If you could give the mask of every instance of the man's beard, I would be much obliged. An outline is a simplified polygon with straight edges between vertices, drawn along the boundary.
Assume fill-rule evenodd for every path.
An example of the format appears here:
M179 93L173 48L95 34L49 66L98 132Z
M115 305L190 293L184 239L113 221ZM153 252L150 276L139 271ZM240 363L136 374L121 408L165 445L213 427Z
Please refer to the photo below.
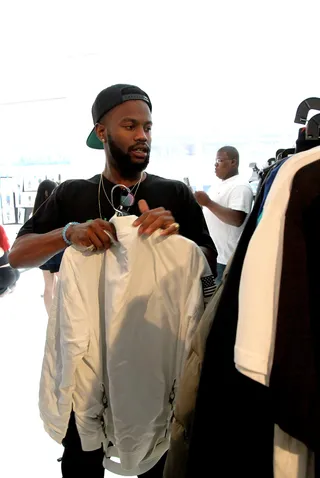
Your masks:
M131 149L130 147L127 153L124 153L122 149L117 146L115 142L109 134L108 136L108 145L111 157L112 166L116 169L123 179L135 179L138 175L140 173L146 169L149 163L150 157L150 151L147 155L144 161L136 163L132 161L129 153Z

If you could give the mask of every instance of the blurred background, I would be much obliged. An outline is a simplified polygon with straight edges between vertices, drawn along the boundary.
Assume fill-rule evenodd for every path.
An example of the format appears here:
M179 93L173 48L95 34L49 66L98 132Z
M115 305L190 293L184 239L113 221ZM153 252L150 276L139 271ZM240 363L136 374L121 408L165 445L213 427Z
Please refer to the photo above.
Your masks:
M223 2L211 1L130 2L125 0L57 1L18 0L1 6L0 51L0 176L29 176L46 174L63 178L88 177L101 171L104 163L103 154L86 148L85 140L92 126L91 106L98 92L105 87L117 82L137 84L150 94L154 108L153 152L149 171L163 176L180 179L189 176L191 184L199 187L214 178L213 165L216 150L226 144L235 145L240 151L242 173L250 175L249 162L264 164L268 158L274 156L277 149L290 147L294 144L298 127L293 122L297 105L306 98L320 94L315 22L320 11L319 2L311 0L304 8L300 2L283 0L264 2L227 0Z

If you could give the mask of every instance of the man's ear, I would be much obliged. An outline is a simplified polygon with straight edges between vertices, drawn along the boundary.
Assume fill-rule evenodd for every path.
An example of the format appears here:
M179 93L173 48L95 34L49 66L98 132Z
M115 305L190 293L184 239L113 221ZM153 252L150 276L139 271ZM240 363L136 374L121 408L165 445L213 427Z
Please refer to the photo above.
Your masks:
M96 123L95 127L95 131L98 138L101 142L105 143L106 141L106 127L100 123Z

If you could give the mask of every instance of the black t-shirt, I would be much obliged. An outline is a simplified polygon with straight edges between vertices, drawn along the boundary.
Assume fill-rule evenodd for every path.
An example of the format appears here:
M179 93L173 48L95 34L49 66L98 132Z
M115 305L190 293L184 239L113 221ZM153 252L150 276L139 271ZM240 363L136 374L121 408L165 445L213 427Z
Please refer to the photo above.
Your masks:
M88 180L68 180L60 185L37 211L25 224L18 233L18 237L31 233L43 234L65 226L68 222L76 222L83 223L100 217L99 211L98 198L100 174ZM137 216L141 215L138 206L138 200L145 199L150 209L161 207L171 211L175 219L180 225L180 234L193 241L199 246L211 249L216 255L216 250L208 231L202 211L188 187L180 181L170 180L148 174L137 190L134 204L127 212ZM109 220L114 216L115 212L105 195L102 187L101 189L100 200L103 219ZM105 191L110 199L114 184L103 177ZM120 202L120 187L114 191L114 204L118 209Z

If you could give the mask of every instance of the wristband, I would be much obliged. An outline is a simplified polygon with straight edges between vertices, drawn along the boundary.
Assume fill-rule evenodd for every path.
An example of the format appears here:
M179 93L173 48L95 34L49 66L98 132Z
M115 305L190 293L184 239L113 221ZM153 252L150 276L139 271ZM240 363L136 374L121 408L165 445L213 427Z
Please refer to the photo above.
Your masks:
M66 234L70 226L81 224L78 222L69 222L64 228L62 232L62 235L63 239L68 246L71 246L72 244L72 242L71 241L67 239Z

